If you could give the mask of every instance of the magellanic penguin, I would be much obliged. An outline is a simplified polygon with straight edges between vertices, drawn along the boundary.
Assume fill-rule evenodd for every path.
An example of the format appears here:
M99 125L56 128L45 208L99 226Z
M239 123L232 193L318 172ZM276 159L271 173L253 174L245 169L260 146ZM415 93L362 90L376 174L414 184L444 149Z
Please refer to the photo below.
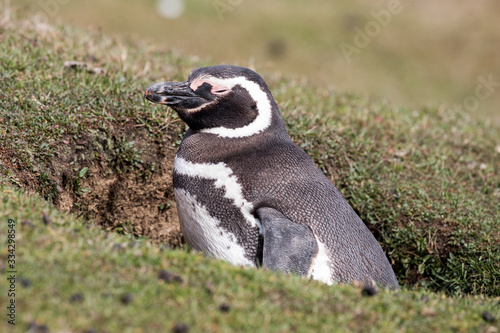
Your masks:
M277 105L265 81L255 72L247 68L225 65L195 69L185 82L159 82L148 87L145 96L149 101L170 106L189 127L176 154L174 169L174 191L182 232L188 244L193 248L236 265L259 266L312 278L328 284L358 281L390 288L399 288L394 272L378 242L340 193L305 152L290 140Z

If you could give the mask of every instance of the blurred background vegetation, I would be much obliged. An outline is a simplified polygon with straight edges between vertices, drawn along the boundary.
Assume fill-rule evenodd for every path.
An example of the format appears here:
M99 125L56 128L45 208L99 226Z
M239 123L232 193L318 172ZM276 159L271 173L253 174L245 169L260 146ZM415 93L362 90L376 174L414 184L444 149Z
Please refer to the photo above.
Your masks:
M38 14L40 21L68 23L84 28L90 28L108 33L124 34L143 39L177 50L182 54L199 56L214 63L236 64L256 69L260 74L278 72L304 79L312 85L326 85L341 90L354 91L378 98L389 100L392 104L413 107L442 104L463 109L476 116L500 124L500 23L498 19L500 4L499 0L443 0L439 1L383 0L362 1L294 0L105 0L14 0L9 3L18 16ZM356 51L346 56L346 50Z

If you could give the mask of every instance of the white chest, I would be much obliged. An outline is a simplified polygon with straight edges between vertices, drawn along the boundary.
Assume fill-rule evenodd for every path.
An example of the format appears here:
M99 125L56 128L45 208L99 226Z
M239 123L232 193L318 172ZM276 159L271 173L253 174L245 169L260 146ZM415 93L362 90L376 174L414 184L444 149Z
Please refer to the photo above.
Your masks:
M220 221L210 215L207 209L198 203L195 196L190 194L183 189L174 189L180 223L182 233L190 246L195 249L203 252L208 255L227 261L235 265L253 266L255 264L245 257L245 251L243 247L237 243L236 237L232 234L220 228Z
M254 262L245 257L245 249L238 241L234 234L221 227L222 221L210 214L209 210L198 201L196 188L188 190L181 188L174 188L181 229L187 242L192 248L202 251L206 254L225 260L233 264L253 266ZM242 188L237 178L224 163L210 164L192 163L176 156L174 169L177 174L189 177L199 177L203 179L214 181L215 188L223 190L225 199L240 211L243 217L243 221L237 221L253 229L257 228L261 229L259 221L252 215L253 205L243 197Z

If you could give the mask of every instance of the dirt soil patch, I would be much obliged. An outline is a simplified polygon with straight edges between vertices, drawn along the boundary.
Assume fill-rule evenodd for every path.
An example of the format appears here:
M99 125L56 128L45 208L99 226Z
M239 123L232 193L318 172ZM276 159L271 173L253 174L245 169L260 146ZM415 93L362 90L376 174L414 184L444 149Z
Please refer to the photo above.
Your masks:
M174 198L172 182L173 167L176 148L167 143L156 142L143 131L132 128L123 128L110 135L104 130L91 131L88 136L73 140L69 138L63 139L61 145L50 165L51 175L59 194L54 200L55 207L66 212L71 212L89 219L100 225L105 229L147 238L155 243L165 243L172 247L177 247L183 244Z

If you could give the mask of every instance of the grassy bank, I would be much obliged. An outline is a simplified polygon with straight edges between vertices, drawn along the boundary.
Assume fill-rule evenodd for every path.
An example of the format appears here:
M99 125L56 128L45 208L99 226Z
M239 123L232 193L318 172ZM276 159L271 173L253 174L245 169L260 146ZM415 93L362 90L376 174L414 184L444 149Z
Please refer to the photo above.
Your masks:
M339 330L396 330L483 331L495 325L487 314L499 318L498 298L500 294L500 175L500 130L444 108L407 109L399 108L353 94L320 89L270 73L262 72L281 108L293 139L306 150L340 190L379 240L394 268L404 291L397 294L383 292L373 297L362 297L360 287L338 286L332 288L298 278L237 268L184 251L171 186L172 159L185 127L172 111L146 104L142 96L145 86L159 80L184 80L193 68L211 64L144 42L77 30L70 27L36 26L29 22L15 21L0 26L0 99L0 152L1 220L17 220L18 309L19 331L25 331L29 324L58 329L110 331L126 330L165 331L182 322L196 331L253 330L257 327L268 331ZM8 251L2 249L2 264L7 262ZM70 65L64 61L81 61L86 65ZM7 295L1 294L2 305L8 303ZM8 281L2 278L0 285L3 291ZM6 226L0 232L6 240Z
M146 241L104 231L99 227L59 212L38 197L29 196L16 190L1 187L0 220L5 221L10 218L15 220L17 269L16 296L16 327L9 326L4 316L0 325L5 332L26 332L29 326L36 332L49 331L92 332L185 332L186 326L192 332L235 332L320 331L327 332L364 331L415 331L494 332L497 323L484 320L499 315L498 300L478 297L451 298L441 293L403 290L399 293L382 292L373 296L364 296L360 287L344 286L329 287L314 281L254 269L244 270L220 261L210 260L198 254L151 245ZM9 289L6 278L1 278L0 285L2 291ZM9 301L3 291L0 297L2 306ZM2 265L6 255L2 251Z
M176 19L168 20L160 15L156 7L157 0L142 1L126 0L48 1L17 0L11 1L12 11L18 11L20 16L36 13L53 21L57 19L84 28L91 26L98 27L107 33L133 34L138 37L154 39L156 44L174 46L182 49L185 54L209 55L218 63L238 63L244 66L254 62L261 71L264 66L269 71L289 73L310 78L318 85L331 85L344 90L353 90L388 99L399 105L418 107L433 101L467 109L471 115L500 124L500 94L496 86L479 88L488 96L474 103L477 86L491 74L495 83L500 80L500 32L497 21L497 14L500 8L497 0L485 0L478 2L461 2L459 7L454 0L430 1L398 1L392 15L388 12L391 2L387 0L365 1L292 1L286 0L222 1L189 0L185 1L185 13Z

